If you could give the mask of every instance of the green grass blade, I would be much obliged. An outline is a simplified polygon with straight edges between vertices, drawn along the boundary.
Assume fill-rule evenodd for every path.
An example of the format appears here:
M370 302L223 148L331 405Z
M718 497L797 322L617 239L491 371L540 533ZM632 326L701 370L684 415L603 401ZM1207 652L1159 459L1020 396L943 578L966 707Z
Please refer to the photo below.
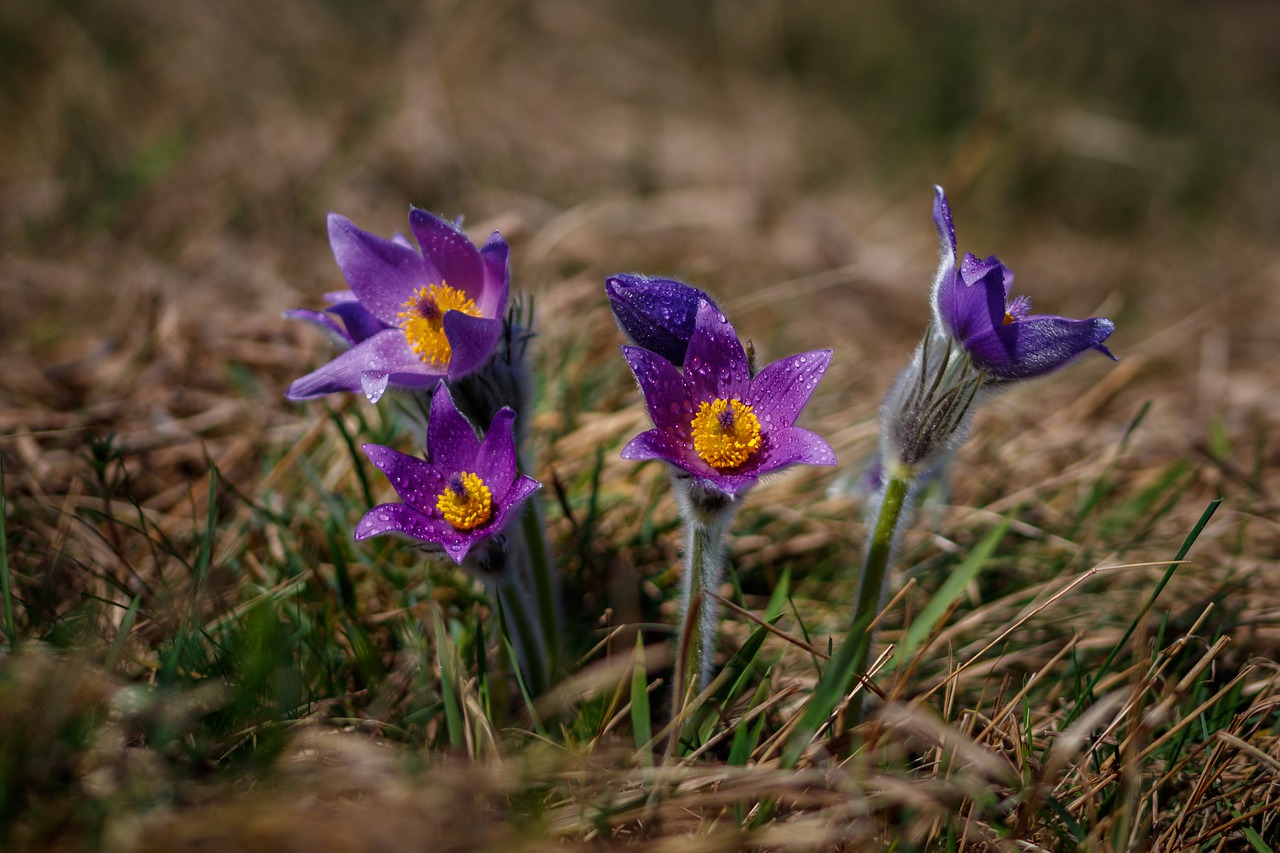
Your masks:
M1104 662L1095 672L1084 691L1082 698L1087 701L1100 680L1108 674L1111 666L1140 623L1145 617L1168 582L1222 502L1221 498L1211 501L1187 536L1172 562L1167 569L1143 606L1135 616L1118 642L1114 645ZM1085 709L1085 702L1079 702L1068 714L1064 726L1074 720Z
M375 506L372 491L363 463L365 459L363 453L359 452L355 441L343 422L341 415L336 411L330 409L328 413L329 419L336 426L348 449L352 460L352 466L357 476L365 502L366 508Z
M1010 520L1005 517L969 554L958 567L951 571L936 593L913 621L894 657L885 667L886 672L891 671L904 661L909 660L911 655L928 637L954 602L961 596L968 585L987 564L1008 530Z
M112 643L104 662L104 672L109 674L113 672L135 621L141 599L141 594L134 597L122 621L117 634Z
M438 665L440 670L440 688L445 711L445 721L450 744L455 749L464 751L466 742L461 704L461 694L456 681L458 673L453 663L453 648L452 639L447 631L439 610L433 609L433 621Z
M195 579L195 587L197 591L203 589L213 558L218 522L217 504L219 476L218 469L211 465L209 472L209 479L207 505L207 516L204 532L193 568Z
M1257 853L1273 853L1273 848L1263 840L1256 830L1251 827L1244 826L1240 829L1250 844ZM1231 812L1234 818L1241 819L1241 814L1238 809L1233 808Z
M850 631L844 638L819 679L796 728L792 733L784 750L781 763L784 768L794 767L819 729L829 718L845 692L845 687L852 679L856 666L862 639L861 631Z
M783 607L790 600L791 578L791 573L789 565L784 570L776 586L764 613L764 620L772 623L783 611Z
M641 633L637 632L634 662L631 684L631 719L636 747L646 765L653 765L653 753L646 747L652 739L652 720L648 689L648 679L645 661L643 638Z

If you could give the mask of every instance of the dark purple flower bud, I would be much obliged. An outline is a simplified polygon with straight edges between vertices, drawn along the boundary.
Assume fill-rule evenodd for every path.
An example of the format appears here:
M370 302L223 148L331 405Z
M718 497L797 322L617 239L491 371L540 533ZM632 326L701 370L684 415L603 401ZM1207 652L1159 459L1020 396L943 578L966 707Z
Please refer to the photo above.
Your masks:
M833 465L837 462L829 445L816 434L793 425L827 367L832 354L829 349L807 352L774 362L751 377L746 353L731 325L713 304L703 299L698 309L681 372L667 359L647 348L624 346L622 351L639 384L655 428L636 436L622 451L623 458L636 460L661 459L691 475L696 480L731 497L745 493L762 475L796 464Z
M1107 318L1072 319L1056 316L1030 314L1030 301L1025 297L1008 298L1014 275L994 255L982 260L966 252L957 270L955 233L950 210L942 187L936 187L933 217L940 237L941 257L933 288L935 323L960 344L978 370L997 380L1016 380L1033 378L1056 370L1091 348L1111 358L1115 358L1102 343L1114 332L1114 323Z
M427 430L427 461L380 445L366 444L362 447L373 463L387 476L403 502L378 505L365 514L356 527L355 540L381 535L398 535L443 550L460 565L475 545L498 537L521 503L541 486L532 478L518 474L514 432L515 411L505 407L495 415L487 433L479 439L469 422L458 411L443 380L433 394Z
M672 279L654 278L636 274L620 274L607 278L605 287L615 319L624 333L634 344L657 354L673 364L682 364L694 329L699 303L705 301L715 307L715 303L703 291Z
M422 251L400 235L388 240L361 230L344 217L330 213L328 224L332 249L351 290L327 296L332 303L325 311L341 320L343 325L315 311L288 311L286 315L318 324L351 348L313 372L293 382L285 395L296 401L338 392L363 392L373 403L390 387L428 389L443 377L455 381L484 365L501 337L509 290L508 246L496 231L479 250L456 225L417 208L409 216L410 228Z

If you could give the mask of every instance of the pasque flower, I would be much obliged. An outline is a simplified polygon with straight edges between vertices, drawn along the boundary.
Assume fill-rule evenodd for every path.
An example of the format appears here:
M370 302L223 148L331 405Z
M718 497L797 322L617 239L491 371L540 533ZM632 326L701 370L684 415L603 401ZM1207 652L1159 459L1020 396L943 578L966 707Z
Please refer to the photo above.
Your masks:
M387 476L403 502L378 505L364 515L356 527L355 540L381 535L394 534L441 548L460 565L476 543L499 536L520 505L541 486L529 476L518 475L513 425L517 414L510 407L498 411L483 438L478 438L470 422L458 411L444 382L439 383L432 398L427 430L427 461L380 445L366 444L362 447L372 462Z
M326 295L331 303L324 313L301 309L286 314L321 325L350 349L316 370L290 384L288 398L301 401L336 392L362 392L375 403L388 387L427 389L444 377L455 381L480 367L489 359L502 334L510 281L507 244L496 231L478 250L458 226L416 207L410 211L409 226L422 251L401 235L389 240L364 231L339 214L329 214L328 226L332 250L350 290Z
M868 538L852 628L824 677L835 681L836 693L847 690L852 677L863 670L871 652L873 618L880 608L884 581L901 532L927 480L936 473L967 436L975 409L983 399L1016 381L1038 377L1056 370L1091 348L1114 359L1103 343L1115 329L1108 318L1075 319L1031 314L1027 297L1008 298L1013 275L994 255L982 260L967 252L957 265L956 238L950 210L942 187L935 187L933 216L940 240L940 262L932 287L932 321L906 368L898 375L881 408L880 471L876 492L869 501ZM851 719L860 716L861 692L847 708ZM794 757L798 740L788 750Z
M819 436L793 424L830 362L831 350L811 351L773 362L752 378L746 353L732 326L714 305L704 299L699 304L683 364L683 373L661 355L641 347L623 346L624 355L639 384L655 428L636 436L622 451L622 457L634 460L661 459L731 497L745 492L763 475L793 464L834 465L836 461L830 446Z
M1021 380L1052 372L1091 348L1115 359L1103 343L1114 331L1114 322L1104 318L1075 319L1030 313L1030 300L1023 296L1008 299L1014 274L993 255L983 260L968 252L956 266L957 245L952 217L943 188L936 186L933 216L940 238L940 262L933 286L933 307L936 325L957 340L978 370L995 380Z
M682 364L694 329L699 306L704 301L716 305L705 292L675 280L634 274L619 274L606 279L606 290L614 316L620 328L635 345L658 354L673 364Z

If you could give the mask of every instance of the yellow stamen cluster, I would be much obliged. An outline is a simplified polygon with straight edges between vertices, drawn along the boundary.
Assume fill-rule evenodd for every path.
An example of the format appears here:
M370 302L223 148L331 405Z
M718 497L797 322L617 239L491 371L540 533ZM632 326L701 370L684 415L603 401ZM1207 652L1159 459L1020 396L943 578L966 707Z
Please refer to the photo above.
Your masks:
M692 422L692 436L695 450L700 457L714 468L719 470L736 468L748 460L760 449L762 442L760 423L751 406L734 399L718 398L712 401L702 403Z
M452 350L443 328L443 317L447 311L456 310L477 318L480 314L473 301L464 292L448 286L442 282L421 287L402 305L403 311L397 313L401 328L410 346L424 363L440 366L448 366Z
M479 476L473 473L462 472L453 476L449 483L437 498L436 506L444 518L456 529L462 531L472 530L488 521L492 514L492 498L491 491Z
M1010 313L1006 312L1004 315L1002 322L1002 325L1008 325L1014 322L1016 318Z

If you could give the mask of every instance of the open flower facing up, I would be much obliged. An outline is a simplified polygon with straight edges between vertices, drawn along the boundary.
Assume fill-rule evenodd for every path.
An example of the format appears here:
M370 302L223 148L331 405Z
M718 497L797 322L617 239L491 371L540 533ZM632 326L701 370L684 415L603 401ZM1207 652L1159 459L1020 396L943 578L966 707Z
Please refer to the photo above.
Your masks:
M816 434L793 425L826 369L832 354L830 350L819 350L792 356L769 365L752 378L746 353L732 326L712 303L700 301L681 372L663 356L639 347L623 346L624 355L639 383L655 427L635 437L622 451L623 458L635 460L661 459L689 474L704 485L734 498L753 486L760 476L794 464L834 465L836 461L830 446Z
M379 535L392 534L440 547L460 565L477 542L498 536L519 505L541 486L529 476L517 476L517 459L513 428L516 412L506 407L497 413L483 439L477 437L470 423L459 413L445 384L441 381L433 394L428 424L426 461L380 445L366 444L362 447L372 462L388 477L403 503L382 504L367 512L356 527L355 539L360 540Z
M487 362L502 334L510 281L507 244L496 231L479 250L456 225L417 208L410 211L409 224L422 252L401 235L389 240L361 230L341 215L329 214L328 225L332 250L350 290L326 295L332 303L323 313L302 309L285 314L318 324L351 348L315 371L293 382L286 393L291 400L305 400L336 392L362 392L375 403L389 386L414 389L429 388L442 378L458 380Z
M615 319L626 336L636 345L658 354L673 364L682 364L694 331L699 304L704 301L716 305L705 292L675 280L634 274L619 274L606 279L606 290Z
M978 369L996 380L1021 380L1052 372L1091 348L1115 359L1102 343L1114 332L1114 323L1106 318L1072 319L1055 316L1030 314L1030 299L1021 296L1008 300L1014 274L993 255L982 261L968 252L956 267L957 244L950 210L942 187L936 187L933 217L939 233L941 257L933 288L934 321L960 344Z

